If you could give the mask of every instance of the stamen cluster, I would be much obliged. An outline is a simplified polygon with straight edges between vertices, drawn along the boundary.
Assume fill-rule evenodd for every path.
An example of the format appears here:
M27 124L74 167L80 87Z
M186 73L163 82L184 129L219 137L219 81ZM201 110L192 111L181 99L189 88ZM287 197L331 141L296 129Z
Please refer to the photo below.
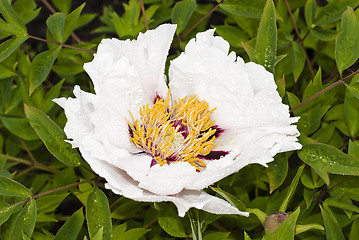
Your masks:
M132 120L133 124L128 121L131 137L130 141L134 143L136 146L152 156L153 160L153 164L160 164L161 166L174 162L187 162L194 166L198 171L203 170L206 165L200 157L208 155L216 144L214 144L216 129L212 127L216 124L210 119L210 115L215 109L210 110L207 101L199 101L197 97L193 96L187 99L187 97L174 101L174 106L170 107L170 91L166 99L157 98L155 102L150 108L148 104L141 107L140 112L140 119Z

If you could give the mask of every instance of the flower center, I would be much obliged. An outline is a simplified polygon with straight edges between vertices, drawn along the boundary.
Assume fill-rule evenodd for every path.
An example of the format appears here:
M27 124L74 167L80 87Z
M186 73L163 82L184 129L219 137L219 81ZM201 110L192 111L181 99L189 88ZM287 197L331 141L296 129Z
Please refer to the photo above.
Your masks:
M175 101L174 106L170 107L170 90L166 99L157 98L152 108L147 104L141 107L139 112L141 117L136 120L132 119L133 125L128 121L131 138L130 140L139 148L150 154L153 158L152 164L160 164L161 166L174 162L187 162L196 167L197 171L203 170L206 165L201 157L210 154L212 148L216 145L214 142L217 129L214 126L215 122L210 119L210 115L215 109L210 110L207 101L199 101L196 96L182 98Z

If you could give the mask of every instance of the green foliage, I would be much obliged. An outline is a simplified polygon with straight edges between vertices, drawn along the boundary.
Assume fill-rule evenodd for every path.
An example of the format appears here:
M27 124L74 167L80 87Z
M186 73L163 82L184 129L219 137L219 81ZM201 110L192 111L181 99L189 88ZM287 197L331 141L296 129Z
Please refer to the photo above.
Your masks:
M183 224L180 218L177 213L174 209L167 206L164 206L161 210L158 218L158 222L162 229L172 236L180 238L186 238L186 233L185 233Z
M341 26L342 32L339 33L336 38L336 46L335 53L337 65L340 75L346 69L352 65L358 59L359 55L359 48L357 44L359 40L359 23L357 17L354 12L352 8L348 7L348 9L343 13L342 17Z
M80 158L77 152L73 149L71 147L69 143L65 142L66 136L64 132L59 128L57 124L50 119L47 115L40 110L34 107L25 104L25 112L26 116L29 120L32 127L43 142L48 150L59 160L65 164L71 166L78 166L80 163Z
M182 0L184 1L177 2L174 7L172 13L171 20L172 18L172 23L177 24L177 27L176 32L179 33L183 31L187 24L191 16L197 7L196 1L194 0Z
M108 200L106 196L100 189L96 188L93 193L88 196L86 207L86 216L87 222L90 238L94 238L98 234L98 239L111 240L112 230L111 214L108 203Z
M140 0L128 0L106 5L102 2L62 0L43 1L21 0L0 0L0 239L32 239L36 240L59 239L171 239L175 238L212 239L336 239L359 239L359 175L359 78L358 69L359 45L358 0L334 0L326 1L304 0L244 0L204 1L144 0L146 22L142 13ZM303 147L300 151L277 154L267 168L257 165L250 165L205 190L229 202L241 211L250 212L249 217L217 215L191 209L185 217L181 218L171 203L143 203L124 198L105 189L103 179L93 173L90 167L69 144L63 130L66 120L64 113L52 100L59 97L72 97L74 84L89 92L96 91L83 68L83 63L90 62L101 39L115 37L122 39L133 39L147 28L151 29L168 22L177 23L177 36L171 47L169 59L173 59L197 33L215 27L216 34L228 41L232 50L246 61L255 61L273 73L281 100L290 106L290 115L301 118L297 124L301 134L300 141ZM264 229L265 222L277 211L283 211L288 217L272 232Z

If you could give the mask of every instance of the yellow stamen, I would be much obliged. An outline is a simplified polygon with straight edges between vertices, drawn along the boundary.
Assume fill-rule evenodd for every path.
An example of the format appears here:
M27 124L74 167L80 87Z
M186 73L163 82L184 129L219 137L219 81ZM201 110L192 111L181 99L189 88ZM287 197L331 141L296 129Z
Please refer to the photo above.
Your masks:
M206 165L198 156L204 156L208 155L216 144L214 143L216 130L212 128L216 123L209 118L211 114L215 109L210 110L207 102L198 100L197 96L192 96L187 101L187 97L175 101L174 106L170 107L170 89L166 100L158 98L150 108L148 104L142 106L139 111L140 115L140 119L135 120L130 112L132 123L128 121L132 136L130 140L139 148L152 155L153 159L162 166L170 162L188 162L199 171L203 169Z

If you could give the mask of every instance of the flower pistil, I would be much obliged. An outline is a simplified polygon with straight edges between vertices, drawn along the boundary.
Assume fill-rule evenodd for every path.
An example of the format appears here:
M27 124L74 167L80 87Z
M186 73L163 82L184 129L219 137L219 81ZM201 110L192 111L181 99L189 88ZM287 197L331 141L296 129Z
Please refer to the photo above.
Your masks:
M170 107L170 89L167 99L157 98L155 102L151 107L147 104L140 107L140 119L134 120L131 113L133 124L128 121L131 137L130 141L134 143L138 148L143 150L152 156L152 165L157 164L163 165L175 162L188 162L199 171L203 170L206 165L200 157L210 154L212 148L217 145L214 142L217 129L214 121L210 119L211 114L215 109L210 110L207 101L199 101L197 96L193 96L187 99L187 97L174 101L174 105Z

